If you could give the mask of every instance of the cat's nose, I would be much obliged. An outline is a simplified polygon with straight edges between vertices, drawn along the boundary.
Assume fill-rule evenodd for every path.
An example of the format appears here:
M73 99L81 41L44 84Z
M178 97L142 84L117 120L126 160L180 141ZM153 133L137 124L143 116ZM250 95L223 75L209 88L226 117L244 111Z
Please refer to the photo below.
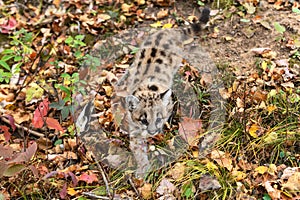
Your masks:
M157 132L157 130L148 130L148 133L152 135L155 135Z

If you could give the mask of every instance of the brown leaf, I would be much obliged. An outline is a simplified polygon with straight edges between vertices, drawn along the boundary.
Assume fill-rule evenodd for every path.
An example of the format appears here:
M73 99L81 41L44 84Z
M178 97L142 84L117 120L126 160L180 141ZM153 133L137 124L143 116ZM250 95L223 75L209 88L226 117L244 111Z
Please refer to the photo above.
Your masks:
M174 167L169 171L169 175L173 177L172 178L175 180L178 180L182 178L184 175L186 167L184 163L176 163Z
M26 162L30 161L36 152L37 150L37 143L35 142L33 142L26 150L25 152L19 153L17 157L7 162L10 163L15 163Z
M207 174L200 177L199 189L202 191L215 190L217 190L221 188L220 182L219 184L218 180L214 177L213 177L210 175Z
M289 177L287 183L285 183L281 186L283 186L283 189L285 189L289 191L299 191L300 189L300 172L296 172L291 176Z
M13 153L13 148L9 146L3 146L1 143L0 146L0 157L3 157L1 158L6 159L12 157Z
M156 192L161 195L171 194L176 190L176 186L172 183L171 183L169 179L164 178L160 183L160 184L157 189Z
M229 153L227 153L217 150L213 150L211 153L211 158L219 164L219 165L228 169L228 171L231 171L233 168L232 162L232 158L231 158Z
M199 133L202 129L202 121L199 119L193 119L185 117L184 117L182 122L180 122L179 127L179 135L191 146L197 146L198 141L199 137Z
M139 192L140 192L144 200L145 199L151 199L152 197L152 193L153 195L152 190L152 184L148 183L145 183L140 189L139 187Z
M162 9L164 10L160 10L157 14L157 18L160 19L161 19L168 16L168 9Z

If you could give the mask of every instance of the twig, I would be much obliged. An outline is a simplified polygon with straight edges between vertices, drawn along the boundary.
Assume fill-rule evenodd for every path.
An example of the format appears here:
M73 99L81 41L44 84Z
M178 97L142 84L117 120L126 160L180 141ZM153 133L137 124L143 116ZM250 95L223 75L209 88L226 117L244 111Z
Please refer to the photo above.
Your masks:
M139 192L135 186L132 180L131 176L129 176L128 179L130 184L134 190L137 195L139 199L142 199Z
M95 159L94 155L93 158L95 160L96 164L100 170L102 177L106 187L106 191L110 198L112 198L112 196L110 192L110 189L109 184L104 171L102 165L101 166L97 159Z
M36 136L40 137L44 137L45 135L36 131L30 129L21 125L15 123L15 125L18 129L22 129ZM8 124L10 124L10 121L6 118L4 117L6 116L1 116L1 118L0 116L1 120Z
M93 198L99 199L110 200L110 198L109 197L99 196L95 194L88 192L83 192L82 194L88 197Z

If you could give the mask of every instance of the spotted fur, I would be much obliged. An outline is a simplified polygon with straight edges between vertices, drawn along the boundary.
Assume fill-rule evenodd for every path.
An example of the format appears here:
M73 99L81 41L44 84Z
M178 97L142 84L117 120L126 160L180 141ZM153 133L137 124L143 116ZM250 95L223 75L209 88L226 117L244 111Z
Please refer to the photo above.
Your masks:
M182 62L182 55L180 55L184 48L185 42L201 32L202 26L208 22L210 13L209 9L204 9L198 23L192 24L189 28L176 30L168 29L159 31L149 36L141 45L133 63L119 83L118 86L126 85L127 95L125 98L126 102L127 119L131 136L136 136L142 134L144 134L152 136L162 131L162 128L169 118L173 109L172 92L171 87L173 83L173 77Z

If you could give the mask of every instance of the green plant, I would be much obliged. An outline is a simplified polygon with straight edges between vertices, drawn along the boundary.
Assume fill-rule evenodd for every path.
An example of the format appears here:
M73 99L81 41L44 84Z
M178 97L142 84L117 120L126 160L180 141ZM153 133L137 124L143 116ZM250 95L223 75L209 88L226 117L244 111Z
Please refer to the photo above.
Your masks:
M16 74L20 72L20 67L30 59L27 56L33 52L33 50L31 47L33 41L35 37L32 32L28 32L24 29L23 28L18 31L14 32L12 36L8 37L11 39L10 44L11 47L1 52L0 57L0 66L3 68L0 68L0 82L6 81L4 82L9 83L11 77Z
M72 54L74 55L77 62L80 66L88 66L92 68L92 70L95 70L96 67L101 65L100 59L97 57L93 56L90 54L85 54L83 53L81 48L86 46L86 44L84 41L85 36L83 35L76 35L75 37L69 36L65 41L66 44L73 49L74 53Z
M62 73L60 77L63 78L63 83L58 83L54 84L55 88L60 89L63 93L64 91L64 98L59 100L58 102L51 103L50 106L51 107L61 111L62 118L63 120L67 118L70 114L74 112L73 105L72 105L74 102L72 98L75 93L79 92L83 94L85 94L84 87L81 85L85 85L85 81L79 79L79 74L80 73L76 72L71 75L67 73Z

